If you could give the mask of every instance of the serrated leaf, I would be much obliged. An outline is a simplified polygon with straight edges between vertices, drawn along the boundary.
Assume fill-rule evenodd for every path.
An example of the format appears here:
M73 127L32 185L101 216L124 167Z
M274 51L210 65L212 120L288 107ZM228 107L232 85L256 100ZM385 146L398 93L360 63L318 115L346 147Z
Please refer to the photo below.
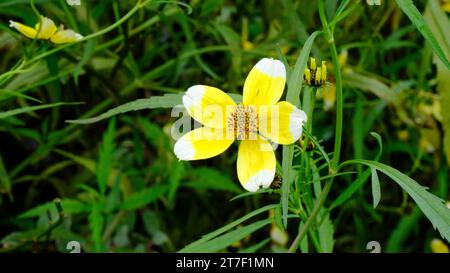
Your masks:
M143 99L139 99L132 102L129 102L109 110L106 112L96 117L86 119L72 120L67 120L66 122L70 123L85 124L89 124L97 122L116 115L132 111L136 111L146 109L165 108L169 108L173 107L182 103L182 99L183 93L177 94L166 94L162 96L154 96L150 98Z
M408 193L425 215L431 222L434 228L438 230L442 237L450 241L450 210L445 205L442 199L441 199L427 191L426 188L417 183L417 182L399 171L389 166L375 161L355 159L356 160L350 160L340 165L340 167L351 164L362 164L375 169L383 173L392 179Z

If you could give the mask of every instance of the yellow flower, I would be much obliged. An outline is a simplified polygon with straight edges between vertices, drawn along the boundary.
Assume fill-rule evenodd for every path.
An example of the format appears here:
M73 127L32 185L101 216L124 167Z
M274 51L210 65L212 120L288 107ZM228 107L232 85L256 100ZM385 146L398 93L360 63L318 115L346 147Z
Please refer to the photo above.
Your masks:
M69 29L64 30L62 26L59 30L53 21L47 17L41 16L41 20L40 23L37 23L34 28L30 27L14 21L10 21L10 26L18 31L25 36L32 39L36 39L49 40L54 43L57 44L69 43L77 41L83 38L83 36Z
M431 249L433 253L450 253L449 247L441 240L437 239L433 239L431 242Z
M322 91L317 92L317 97L323 99L323 109L326 111L330 111L333 107L335 105L336 97L336 88L334 84L329 84L331 85L325 86L320 90Z
M318 87L323 85L326 83L327 77L327 69L326 62L322 60L321 66L317 67L316 63L316 59L311 57L310 60L310 66L306 68L305 69L304 75L304 79L307 85L312 86Z
M445 12L449 12L450 14L450 1L448 0L445 0L441 1L441 7Z
M278 60L263 58L251 70L244 84L243 91L243 102L237 105L228 94L216 88L203 85L197 85L189 88L183 97L183 103L191 117L204 125L186 134L175 143L174 152L179 160L195 160L211 158L220 154L229 148L235 139L240 140L237 162L237 172L239 180L244 188L249 191L256 191L261 187L266 188L270 186L275 176L276 160L273 148L268 139L276 143L285 145L294 143L300 138L302 131L302 125L306 120L306 114L287 101L278 102L282 95L286 81L286 71L283 63Z

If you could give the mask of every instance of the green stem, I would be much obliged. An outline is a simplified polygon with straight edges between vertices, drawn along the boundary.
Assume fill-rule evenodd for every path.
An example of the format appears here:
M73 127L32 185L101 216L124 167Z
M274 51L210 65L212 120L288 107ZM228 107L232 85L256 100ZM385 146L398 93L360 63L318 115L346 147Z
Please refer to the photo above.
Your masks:
M341 148L342 137L343 121L343 101L342 84L342 80L341 69L340 71L338 56L336 47L334 41L330 43L332 60L336 82L336 121L335 136L335 140L333 156L331 164L332 169L330 170L332 174L337 170L335 170L339 163Z
M332 60L336 82L336 93L337 97L336 108L336 118L335 141L333 156L331 163L330 174L335 174L338 168L340 155L342 138L343 108L342 81L342 77L339 64L337 50L334 41L333 34L329 28L325 13L323 0L319 0L318 3L320 18L330 47ZM289 249L289 252L295 252L299 244L307 233L312 223L314 222L328 195L334 180L334 175L325 184L321 195L309 217L305 224L302 227Z

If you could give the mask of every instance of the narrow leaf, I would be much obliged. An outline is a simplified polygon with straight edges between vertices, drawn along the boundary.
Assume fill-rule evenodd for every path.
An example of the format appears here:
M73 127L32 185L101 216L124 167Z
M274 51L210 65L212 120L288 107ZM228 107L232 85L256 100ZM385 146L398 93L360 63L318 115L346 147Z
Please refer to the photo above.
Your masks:
M412 0L396 0L399 7L409 18L428 43L433 51L441 60L447 67L450 70L450 64L437 40L426 23L422 15L419 11L414 4Z
M109 110L106 112L96 117L86 119L72 120L67 120L66 122L70 123L85 124L89 124L97 122L116 115L132 111L136 111L145 109L166 108L170 108L175 106L181 104L183 93L177 94L166 94L163 96L154 96L150 98L143 99L139 99L132 102L129 102Z
M439 231L442 237L450 241L450 210L445 205L442 199L441 199L427 191L426 188L417 183L417 182L394 168L378 162L367 160L361 160L357 159L347 161L340 165L340 167L351 164L362 164L375 169L383 173L392 179L408 193L413 199L425 215L431 222L435 228Z
M381 194L380 185L376 169L375 168L371 168L371 174L372 188L373 206L375 208L376 208L381 198Z
M297 60L293 71L289 75L288 84L288 90L286 98L287 101L292 103L297 106L300 106L299 98L303 83L303 75L312 46L315 39L321 32L317 31L311 34L305 43L303 48ZM294 180L294 172L292 169L292 164L294 153L294 145L289 145L287 146L283 146L283 150L282 154L283 158L282 163L282 173L283 181L281 189L281 199L283 222L284 227L287 228L288 208L288 201L291 182Z
M29 106L21 108L11 110L3 112L0 112L0 119L1 119L21 114L29 112L33 112L39 110L40 110L67 105L79 105L84 103L82 102L62 102L58 103L48 104L36 106Z

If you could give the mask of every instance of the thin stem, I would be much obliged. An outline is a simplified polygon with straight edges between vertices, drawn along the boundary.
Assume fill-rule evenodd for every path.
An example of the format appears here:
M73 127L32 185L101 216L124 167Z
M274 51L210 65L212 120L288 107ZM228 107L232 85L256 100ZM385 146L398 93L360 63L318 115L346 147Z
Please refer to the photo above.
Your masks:
M334 174L338 169L342 138L343 108L342 81L342 77L339 64L337 50L334 41L333 34L328 25L324 8L323 0L319 0L318 3L320 18L330 47L332 60L336 82L336 92L337 96L336 111L336 118L335 141L333 156L331 163L330 174ZM316 219L319 212L323 206L332 186L334 179L333 175L325 184L321 195L309 217L305 224L302 227L289 249L289 252L295 252L299 244L303 239L307 233L311 225Z
M312 224L323 205L330 190L333 182L333 180L329 180L325 184L321 195L309 217L301 229L291 245L288 251L292 253L295 252L299 244L303 239L307 233L311 224Z
M332 174L335 170L339 163L341 148L342 137L343 121L343 101L342 84L342 80L341 69L340 71L338 56L336 47L333 40L332 44L330 42L332 60L333 64L334 72L336 80L336 119L335 140L333 156L331 164L332 169L331 170Z

